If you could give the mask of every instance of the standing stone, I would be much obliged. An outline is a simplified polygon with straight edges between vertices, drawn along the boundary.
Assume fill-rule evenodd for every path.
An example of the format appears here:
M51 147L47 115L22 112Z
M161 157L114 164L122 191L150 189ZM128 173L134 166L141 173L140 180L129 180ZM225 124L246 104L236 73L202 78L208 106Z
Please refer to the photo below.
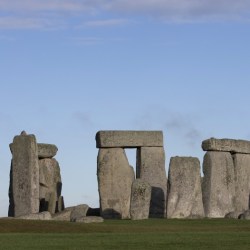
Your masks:
M224 217L228 213L234 210L235 190L234 171L234 166L232 157L229 152L216 152L210 151L205 154L203 164L203 170L204 176L202 188L204 209L205 211L205 216L211 218L215 218Z
M10 178L10 187L9 191L10 197L9 216L13 216L15 217L33 213L39 213L39 176L38 153L36 139L34 135L27 135L23 134L19 136L15 136L13 142L10 146L12 154L12 160Z
M61 194L62 183L61 181L60 168L58 163L55 159L51 159L47 158L48 159L43 159L39 160L39 169L40 177L39 175L40 189L39 195L40 203L40 211L48 211L52 214L58 211L58 200Z
M204 210L202 200L201 182L200 169L200 163L198 158L188 157L172 157L170 161L168 180L169 184L168 196L167 211L167 218L200 218L204 217Z
M250 203L249 205L250 197L250 155L248 154L234 154L233 156L234 162L235 182L235 211L242 211L250 209Z
M140 179L136 179L133 183L132 185L131 194L131 198L130 211L131 219L134 220L148 219L149 215L150 202L151 198L151 186L146 182Z
M131 189L132 183L134 179L134 171L129 165L124 149L120 148L109 148L107 149L100 149L98 154L97 169L98 185L100 200L101 216L104 218L130 218L130 205Z
M151 194L150 213L150 217L166 217L166 207L167 185L167 181L165 167L165 155L163 147L142 147L137 149L137 177L149 183L152 189Z

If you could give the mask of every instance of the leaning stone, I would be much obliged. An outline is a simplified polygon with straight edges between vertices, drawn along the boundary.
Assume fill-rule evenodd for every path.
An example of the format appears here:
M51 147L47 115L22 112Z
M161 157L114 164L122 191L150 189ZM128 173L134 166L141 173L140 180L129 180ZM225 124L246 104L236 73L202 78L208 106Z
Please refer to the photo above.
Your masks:
M130 166L124 150L120 148L111 148L107 149L99 149L97 169L98 185L100 200L101 215L104 219L113 218L118 218L125 219L130 218L130 205L131 189L132 183L134 179L134 170Z
M51 218L52 218L50 213L46 211L44 212L38 213L28 214L23 216L15 217L18 219L33 220L51 220Z
M204 157L203 166L203 170L204 176L202 188L203 198L203 203L205 212L205 216L211 218L222 218L228 213L235 210L234 204L235 196L234 166L232 157L229 152L215 152L211 151L206 153Z
M145 147L149 146L156 147L162 147L163 145L163 135L162 131L99 131L96 135L96 147L99 148L122 148L126 147L130 148Z
M250 203L250 174L250 155L246 154L235 154L233 155L234 163L235 183L235 210L238 211L244 211L249 209Z
M72 210L71 214L70 219L71 222L75 222L78 219L82 217L85 217L89 208L89 206L85 204L83 204L81 205L75 206Z
M239 217L243 212L241 211L242 212L236 211L232 211L234 212L230 212L225 215L225 218L230 219L238 219Z
M57 146L52 144L50 144L38 143L38 156L40 159L45 158L51 158L55 156L58 150Z
M148 219L149 215L150 204L151 196L151 186L146 182L140 179L136 179L133 183L132 185L131 194L131 198L130 211L131 219L134 220Z
M166 217L166 208L167 186L167 181L165 167L165 155L163 147L142 147L137 150L137 174L136 172L137 177L149 183L152 189L151 194L150 212L150 217Z
M101 223L105 220L101 217L93 216L88 216L86 217L81 217L77 218L74 222L87 223Z
M240 219L250 220L250 210L247 210L239 216L239 220Z
M167 218L200 218L204 217L204 210L202 200L201 180L200 171L200 163L198 158L190 157L171 157L170 162L168 179L169 185L168 195L167 210Z
M73 211L69 210L64 210L64 211L57 213L56 212L53 216L52 214L52 219L58 221L70 221L71 213Z
M250 154L250 141L243 140L223 139L210 138L202 142L202 149L205 151L219 151L235 153L243 153Z
M39 173L38 156L36 139L34 135L22 135L18 136L15 136L12 145L11 143L12 159L10 178L10 184L9 195L10 201L9 212L9 216L18 217L27 214L35 213L39 212Z

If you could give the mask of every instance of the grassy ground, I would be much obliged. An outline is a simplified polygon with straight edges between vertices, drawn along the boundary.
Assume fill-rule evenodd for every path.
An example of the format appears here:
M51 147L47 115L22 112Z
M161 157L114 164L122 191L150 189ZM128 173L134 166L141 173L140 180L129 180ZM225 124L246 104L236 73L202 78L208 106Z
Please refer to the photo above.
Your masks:
M250 221L217 219L209 220L177 220L153 219L142 221L134 221L108 220L100 224L87 224L47 221L36 221L10 220L0 219L0 250L25 249L43 249L47 250L54 249L58 249L62 250L67 249L134 249L154 249L218 249L222 250L239 249L250 249Z

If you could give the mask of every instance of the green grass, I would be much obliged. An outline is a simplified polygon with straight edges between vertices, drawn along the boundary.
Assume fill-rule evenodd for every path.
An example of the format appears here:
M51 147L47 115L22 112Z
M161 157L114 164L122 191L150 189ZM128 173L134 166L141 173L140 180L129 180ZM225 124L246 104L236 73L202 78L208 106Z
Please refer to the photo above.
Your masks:
M198 220L180 220L152 219L143 221L115 220L108 220L100 224L88 224L48 221L38 221L8 220L2 219L0 222L0 250L25 249L43 249L47 250L54 249L58 249L62 250L67 249L137 249L154 249L218 249L222 250L239 249L250 249L250 221L240 220L210 219Z

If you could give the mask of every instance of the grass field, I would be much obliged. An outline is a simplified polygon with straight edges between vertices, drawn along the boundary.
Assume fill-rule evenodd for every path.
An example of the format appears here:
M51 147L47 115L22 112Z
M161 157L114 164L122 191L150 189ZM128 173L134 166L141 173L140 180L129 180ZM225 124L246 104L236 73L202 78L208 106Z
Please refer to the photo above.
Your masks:
M108 220L103 223L97 224L87 224L51 221L38 221L16 220L0 219L0 250L25 249L25 250L34 249L43 249L47 250L54 249L58 249L62 250L67 249L141 249L202 249L239 250L250 249L250 221L240 220L211 219L197 220L181 220L151 219L143 221L117 220Z

